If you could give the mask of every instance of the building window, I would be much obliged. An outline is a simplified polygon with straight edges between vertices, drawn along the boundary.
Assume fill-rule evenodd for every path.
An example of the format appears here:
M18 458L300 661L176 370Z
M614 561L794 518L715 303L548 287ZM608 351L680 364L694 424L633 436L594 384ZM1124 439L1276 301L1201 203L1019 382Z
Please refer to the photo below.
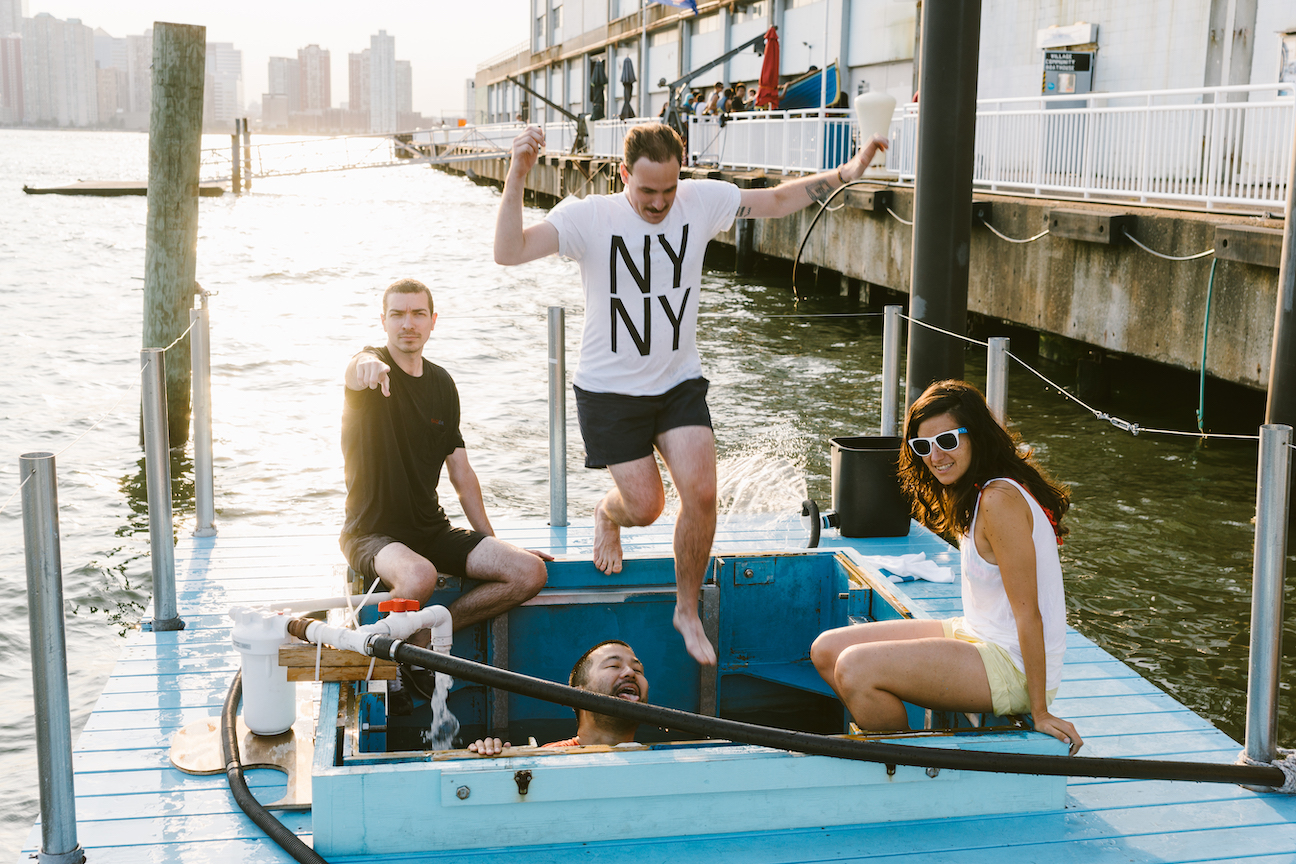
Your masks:
M713 13L711 14L697 18L695 24L695 34L699 35L720 30L720 17L719 13Z
M812 5L823 0L785 0L785 9L792 9Z
M672 45L676 43L678 39L678 29L676 26L650 33L650 47L657 47L667 45Z
M535 22L534 38L537 51L545 46L545 15L542 14L536 17Z
M561 43L562 39L562 20L563 6L559 4L553 7L550 13L550 23L551 43L556 45Z
M733 15L733 24L740 24L752 21L764 20L766 15L766 9L765 2L759 2L738 8Z
M1280 49L1280 55L1279 82L1290 83L1296 82L1296 32L1290 32L1282 35Z

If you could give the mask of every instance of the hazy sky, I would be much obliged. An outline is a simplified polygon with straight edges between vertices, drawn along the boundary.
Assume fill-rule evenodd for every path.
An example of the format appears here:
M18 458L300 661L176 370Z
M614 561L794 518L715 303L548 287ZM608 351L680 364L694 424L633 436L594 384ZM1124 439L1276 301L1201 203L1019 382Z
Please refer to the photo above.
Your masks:
M90 27L101 27L115 37L141 33L155 21L206 25L208 42L231 42L242 51L245 99L258 102L267 85L267 61L270 56L296 57L297 49L314 43L331 52L331 90L334 107L347 99L347 54L369 48L369 37L380 29L395 37L396 59L411 60L414 78L413 109L430 116L464 112L464 81L474 75L477 64L528 39L529 0L350 0L110 0L28 0L28 15L47 12L59 18L77 18Z

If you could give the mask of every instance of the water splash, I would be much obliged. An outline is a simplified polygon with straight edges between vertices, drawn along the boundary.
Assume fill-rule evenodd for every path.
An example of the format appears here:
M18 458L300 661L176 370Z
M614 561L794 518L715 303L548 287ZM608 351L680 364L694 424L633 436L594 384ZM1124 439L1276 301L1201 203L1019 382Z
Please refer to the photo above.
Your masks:
M805 474L807 440L790 423L773 427L726 454L717 464L717 510L721 517L744 514L799 512L802 502L809 496Z
M448 709L447 698L453 680L447 673L435 672L435 687L430 700L432 719L430 729L422 733L423 743L431 750L445 750L452 749L454 740L460 729L460 723L455 715Z

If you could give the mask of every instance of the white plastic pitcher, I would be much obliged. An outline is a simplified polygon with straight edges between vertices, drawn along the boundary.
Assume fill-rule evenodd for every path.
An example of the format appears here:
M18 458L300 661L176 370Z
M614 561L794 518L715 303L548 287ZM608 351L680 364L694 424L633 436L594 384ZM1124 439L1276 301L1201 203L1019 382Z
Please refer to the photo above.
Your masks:
M232 642L242 659L242 695L244 720L249 730L259 735L278 735L292 727L296 713L296 682L287 681L287 669L278 664L278 649L286 639L287 615L235 606L229 613L233 621Z
M860 130L860 141L863 146L874 134L888 136L891 121L896 105L896 99L888 94L877 92L869 92L857 96L854 101L854 105ZM885 165L886 154L880 151L875 156L869 167Z

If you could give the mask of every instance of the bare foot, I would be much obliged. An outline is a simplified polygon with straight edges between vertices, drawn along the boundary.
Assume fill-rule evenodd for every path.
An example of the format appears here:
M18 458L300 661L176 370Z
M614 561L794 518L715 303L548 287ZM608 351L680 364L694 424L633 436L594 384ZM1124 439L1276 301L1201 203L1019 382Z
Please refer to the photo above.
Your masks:
M673 624L683 637L689 654L701 665L713 666L717 664L717 659L715 651L706 635L701 622L695 613L691 615L684 613L677 607L673 619Z
M593 562L595 567L606 575L611 575L622 571L622 549L620 539L620 527L607 514L601 501L596 507L594 517L594 527Z

